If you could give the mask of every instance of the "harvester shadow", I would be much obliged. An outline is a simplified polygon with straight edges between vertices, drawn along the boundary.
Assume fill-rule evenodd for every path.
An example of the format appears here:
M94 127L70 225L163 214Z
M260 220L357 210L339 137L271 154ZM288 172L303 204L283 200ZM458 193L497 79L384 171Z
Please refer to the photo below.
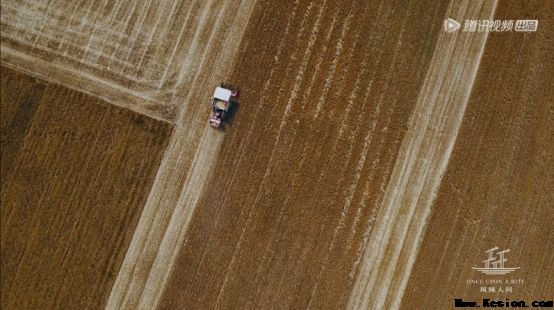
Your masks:
M224 126L222 126L222 130L225 131L230 128L231 128L235 118L240 108L240 105L238 101L234 101L230 106L228 111L226 112Z

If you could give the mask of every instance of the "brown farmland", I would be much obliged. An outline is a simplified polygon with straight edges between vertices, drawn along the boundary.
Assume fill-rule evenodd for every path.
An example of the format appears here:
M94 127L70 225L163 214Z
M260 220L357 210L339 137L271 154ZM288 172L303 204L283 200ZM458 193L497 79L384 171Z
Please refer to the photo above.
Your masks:
M370 3L362 1L327 1L317 5L308 1L297 1L293 5L278 2L258 3L244 37L233 79L244 89L238 114L227 134L214 174L192 222L160 306L164 308L186 307L287 308L339 308L345 306L365 244L370 237L372 225L425 74L441 27L447 4L434 1L379 1Z
M43 309L50 308L67 309L98 308L104 305L124 257L171 131L171 126L111 105L81 93L34 79L2 67L1 102L2 157L1 210L1 303L3 309Z
M169 0L153 6L149 0L79 1L7 1L2 4L2 64L28 74L2 69L2 308L213 309L445 309L453 306L453 297L474 300L493 298L552 299L554 226L554 148L552 134L554 115L553 9L551 0L513 1L483 0L376 0L215 1ZM510 278L524 278L524 284L513 286L513 293L484 294L466 280L481 277L473 270L485 257L484 251L495 246L510 250L507 265L521 267ZM442 23L447 16L457 20L540 19L538 33L444 32ZM206 125L209 99L215 83L227 80L241 88L240 102L222 132ZM37 168L39 175L31 178L24 171Z
M487 285L467 285L466 280L486 277L477 275L470 267L482 265L481 261L486 258L484 251L497 246L509 250L507 264L522 268L509 276L500 279L522 279L525 283L518 285L502 285L503 290L512 286L513 294L490 292L484 296L501 300L552 300L554 291L554 161L554 62L551 57L554 53L554 24L546 22L554 20L554 4L550 1L521 2L510 4L504 3L497 8L495 19L517 19L523 16L531 16L545 22L536 34L491 34L481 62L479 72L448 168L437 196L424 240L404 298L402 309L427 308L446 308L452 305L453 297L476 301L484 297L479 288Z

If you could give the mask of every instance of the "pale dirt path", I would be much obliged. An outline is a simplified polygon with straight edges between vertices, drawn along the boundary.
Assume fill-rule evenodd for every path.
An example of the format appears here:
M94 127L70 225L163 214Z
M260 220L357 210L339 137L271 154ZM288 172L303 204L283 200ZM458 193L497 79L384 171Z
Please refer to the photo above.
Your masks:
M420 93L389 182L387 187L382 205L374 222L369 240L365 248L356 280L348 302L348 309L398 309L417 254L432 203L449 159L464 113L477 71L487 38L487 33L467 34L460 31L452 34L441 33L422 89ZM467 19L489 19L493 17L497 1L456 1L451 3L446 16L459 21Z
M191 59L185 62L186 66L194 67L195 76L190 77L190 88L183 105L181 116L176 123L173 135L157 175L152 189L122 266L114 285L107 305L107 309L155 308L162 293L197 203L215 162L225 133L215 131L207 126L209 100L214 85L228 77L232 69L243 33L254 5L256 1L246 0L239 3L228 0L220 3L219 8L208 8L205 15L216 15L213 31L208 34L207 45L204 55L199 59Z

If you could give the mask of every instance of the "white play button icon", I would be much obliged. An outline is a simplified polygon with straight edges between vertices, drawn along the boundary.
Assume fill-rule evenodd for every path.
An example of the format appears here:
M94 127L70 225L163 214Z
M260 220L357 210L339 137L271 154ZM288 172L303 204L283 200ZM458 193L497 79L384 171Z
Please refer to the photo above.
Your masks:
M449 33L457 31L460 27L460 23L455 20L449 18L444 21L444 30Z

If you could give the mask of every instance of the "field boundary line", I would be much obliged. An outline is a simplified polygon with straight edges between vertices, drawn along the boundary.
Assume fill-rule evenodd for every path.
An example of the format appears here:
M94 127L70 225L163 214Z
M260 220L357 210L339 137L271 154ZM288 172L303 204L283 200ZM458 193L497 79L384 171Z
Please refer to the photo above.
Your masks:
M64 86L68 88L94 96L114 105L157 120L173 124L174 120L163 113L148 108L152 106L160 105L159 100L148 95L149 94L123 87L106 79L102 78L90 73L54 63L49 62L40 58L21 52L5 45L1 45L1 64L7 67L47 82Z

